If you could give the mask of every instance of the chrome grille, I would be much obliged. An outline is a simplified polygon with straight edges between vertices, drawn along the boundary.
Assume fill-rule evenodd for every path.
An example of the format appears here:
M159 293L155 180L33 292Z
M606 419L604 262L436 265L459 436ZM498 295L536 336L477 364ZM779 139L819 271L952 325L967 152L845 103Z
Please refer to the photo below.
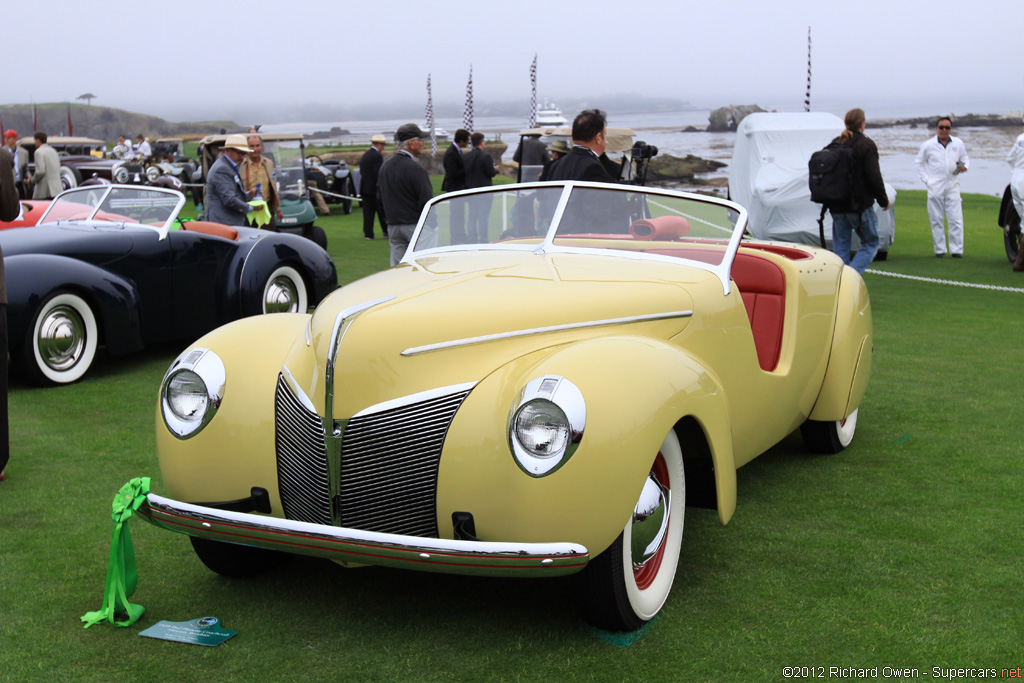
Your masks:
M279 488L285 516L289 519L321 524L331 524L328 466L323 423L317 414L306 409L288 386L282 374L278 380L275 401L275 442L276 446Z
M349 419L342 438L340 508L342 526L372 531L428 537L438 537L435 506L438 465L446 433L455 413L468 394L467 390Z

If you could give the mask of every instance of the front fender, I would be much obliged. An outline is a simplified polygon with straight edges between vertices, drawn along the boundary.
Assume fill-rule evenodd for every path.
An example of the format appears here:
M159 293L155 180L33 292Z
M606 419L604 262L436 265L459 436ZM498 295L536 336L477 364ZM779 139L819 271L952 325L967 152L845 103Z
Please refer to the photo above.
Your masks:
M720 501L725 507L724 521L735 507L735 474L727 409L721 388L706 367L668 343L644 337L624 336L591 340L525 356L507 364L477 384L461 406L448 431L438 475L437 512L441 536L453 534L451 512L472 512L478 537L484 540L539 542L561 539L580 543L597 555L611 544L627 523L663 438L682 416L693 415L710 436ZM578 450L564 465L547 476L536 478L521 471L508 448L508 422L513 403L526 382L547 374L564 376L579 388L587 405L586 429Z
M156 414L157 451L164 483L170 496L184 501L221 501L248 497L253 486L263 487L269 492L273 510L279 517L281 512L275 453L274 401L277 378L288 350L296 343L304 343L304 330L310 315L279 313L272 315L248 317L218 328L199 339L183 352L198 348L208 348L219 356L225 367L224 396L216 415L202 431L186 440L180 440L169 432L164 422L158 399Z
M32 319L43 300L55 291L65 290L77 293L93 308L108 352L112 354L128 353L142 348L142 335L140 314L141 304L138 292L131 282L92 264L62 256L41 254L12 255L4 259L8 300L8 333L13 345L21 342L32 323Z
M873 348L872 321L868 292L862 277L849 267L844 267L837 298L836 317L830 356L820 393L808 418L817 421L831 421L842 420L858 408L865 393L870 375Z

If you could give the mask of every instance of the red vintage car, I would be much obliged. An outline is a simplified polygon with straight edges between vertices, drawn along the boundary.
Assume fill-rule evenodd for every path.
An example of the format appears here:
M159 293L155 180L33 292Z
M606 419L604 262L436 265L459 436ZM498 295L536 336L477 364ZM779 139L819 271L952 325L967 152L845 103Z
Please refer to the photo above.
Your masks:
M13 221L0 221L0 229L3 229L35 226L50 204L52 200L21 200L21 213L18 218Z

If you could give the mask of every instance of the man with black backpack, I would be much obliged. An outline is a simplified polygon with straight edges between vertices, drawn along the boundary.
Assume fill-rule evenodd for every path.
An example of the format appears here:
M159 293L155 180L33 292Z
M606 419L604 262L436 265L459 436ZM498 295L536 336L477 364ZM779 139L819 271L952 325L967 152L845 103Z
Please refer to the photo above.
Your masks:
M833 252L859 273L863 273L872 262L878 250L879 242L876 216L873 207L875 200L885 210L891 208L879 167L878 152L875 143L862 133L865 127L865 115L863 109L855 108L847 112L844 120L846 129L823 150L811 156L809 182L813 201L821 203L830 211L833 221ZM851 260L851 244L854 231L858 235L861 245L855 257Z

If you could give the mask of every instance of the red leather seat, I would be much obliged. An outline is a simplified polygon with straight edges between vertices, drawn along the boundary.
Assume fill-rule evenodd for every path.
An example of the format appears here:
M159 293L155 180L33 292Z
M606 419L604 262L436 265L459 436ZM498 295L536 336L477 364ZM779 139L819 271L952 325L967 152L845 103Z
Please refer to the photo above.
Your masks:
M238 238L238 232L236 228L217 223L202 221L186 221L181 224L184 230L222 237L236 242Z
M781 268L771 261L754 255L738 253L732 267L731 276L741 294L751 326L760 367L766 371L774 370L779 361L785 310L785 276Z

